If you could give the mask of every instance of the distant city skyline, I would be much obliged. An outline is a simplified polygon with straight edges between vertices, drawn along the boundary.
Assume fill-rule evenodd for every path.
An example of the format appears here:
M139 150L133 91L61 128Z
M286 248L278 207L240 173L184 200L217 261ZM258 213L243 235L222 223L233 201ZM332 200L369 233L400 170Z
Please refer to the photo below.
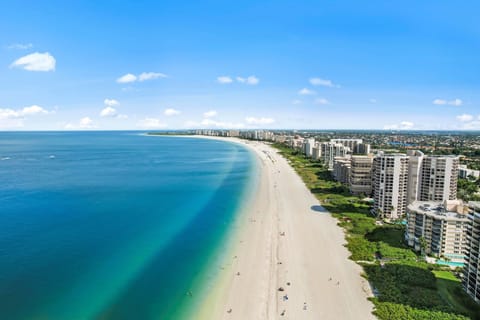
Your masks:
M0 17L0 130L138 130L211 128L324 129L459 130L480 130L480 38L479 3L472 1L444 3L421 3L406 0L397 6L380 1L362 3L355 1L328 2L324 1L247 1L228 3L218 1L182 3L171 1L130 1L97 3L92 1L59 2L14 1L3 5Z

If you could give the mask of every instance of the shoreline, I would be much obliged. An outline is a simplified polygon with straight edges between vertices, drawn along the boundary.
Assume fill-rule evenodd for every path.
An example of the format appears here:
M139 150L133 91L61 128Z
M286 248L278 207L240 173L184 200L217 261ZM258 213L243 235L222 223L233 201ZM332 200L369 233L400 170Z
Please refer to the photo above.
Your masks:
M195 138L203 138L241 144L253 152L257 160L258 179L255 194L250 193L246 204L240 206L237 220L233 225L227 236L226 252L221 254L222 272L212 280L212 286L207 296L203 299L195 313L196 319L276 319L280 317L286 319L375 319L372 313L374 305L366 299L372 295L369 284L361 275L363 269L348 258L350 254L345 247L345 233L337 224L337 220L320 208L320 204L286 160L273 148L262 142L223 137L189 136Z

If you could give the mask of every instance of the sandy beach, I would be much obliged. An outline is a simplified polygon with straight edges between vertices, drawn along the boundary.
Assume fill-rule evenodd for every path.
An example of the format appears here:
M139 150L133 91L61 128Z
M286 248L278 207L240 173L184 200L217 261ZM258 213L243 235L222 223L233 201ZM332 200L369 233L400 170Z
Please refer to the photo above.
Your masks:
M264 143L227 138L231 141L245 144L254 151L258 158L260 169L259 185L256 194L246 207L237 224L231 240L231 248L224 264L222 274L202 305L197 316L202 319L357 319L376 319L371 313L374 306L366 299L371 295L369 284L361 275L361 267L348 259L349 253L344 246L344 232L337 224L337 220L320 207L318 201L310 192L299 177L286 161L276 150Z

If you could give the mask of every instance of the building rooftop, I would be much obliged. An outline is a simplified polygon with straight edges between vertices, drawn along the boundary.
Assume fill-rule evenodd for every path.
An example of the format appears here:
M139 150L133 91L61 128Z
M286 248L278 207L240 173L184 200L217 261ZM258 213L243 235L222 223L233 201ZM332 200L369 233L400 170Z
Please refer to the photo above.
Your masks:
M463 213L464 207L463 203L459 202L451 203L446 202L424 201L415 201L409 205L407 209L421 213L441 219L442 218L456 220L467 220L467 216L466 213Z

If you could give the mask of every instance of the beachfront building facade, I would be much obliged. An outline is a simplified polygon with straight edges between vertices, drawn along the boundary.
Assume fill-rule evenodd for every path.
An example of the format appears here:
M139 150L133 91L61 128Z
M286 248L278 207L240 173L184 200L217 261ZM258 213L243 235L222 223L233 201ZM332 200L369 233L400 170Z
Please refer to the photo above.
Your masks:
M460 263L464 262L467 243L467 230L470 222L467 215L468 209L461 201L457 200L451 201L447 200L443 202L435 201L415 201L407 206L407 223L405 237L407 244L412 247L415 251L420 252L440 258L451 262Z
M463 269L463 275L462 284L466 292L476 301L480 303L480 202L469 202L469 209L468 218L470 221L466 234L467 240L465 255L465 265Z
M343 145L344 144L329 142L324 142L320 143L320 156L323 161L328 168L329 170L333 170L334 158L337 157L344 157L348 154L350 153L350 148Z
M407 203L408 171L408 163L409 159L407 155L403 154L386 154L383 152L379 152L373 161L372 170L373 184L372 182L373 190L374 205L373 209L376 214L380 217L393 220L401 218L405 213Z
M418 183L418 194L417 199L421 201L438 201L453 200L457 199L457 190L459 158L456 156L451 155L449 156L431 156L423 157L421 168L421 172Z
M373 156L371 155L363 156L355 155L351 157L350 166L350 171L349 188L351 193L355 195L363 194L368 196L372 194L372 174Z
M343 157L335 157L334 159L333 174L334 179L339 182L346 184L349 184L350 180L351 164L351 160L350 156L347 156Z
M407 203L409 204L415 201L419 200L418 193L419 195L419 183L422 173L422 164L424 157L424 153L420 151L416 150L408 150L407 153L408 157L409 157L408 174Z

